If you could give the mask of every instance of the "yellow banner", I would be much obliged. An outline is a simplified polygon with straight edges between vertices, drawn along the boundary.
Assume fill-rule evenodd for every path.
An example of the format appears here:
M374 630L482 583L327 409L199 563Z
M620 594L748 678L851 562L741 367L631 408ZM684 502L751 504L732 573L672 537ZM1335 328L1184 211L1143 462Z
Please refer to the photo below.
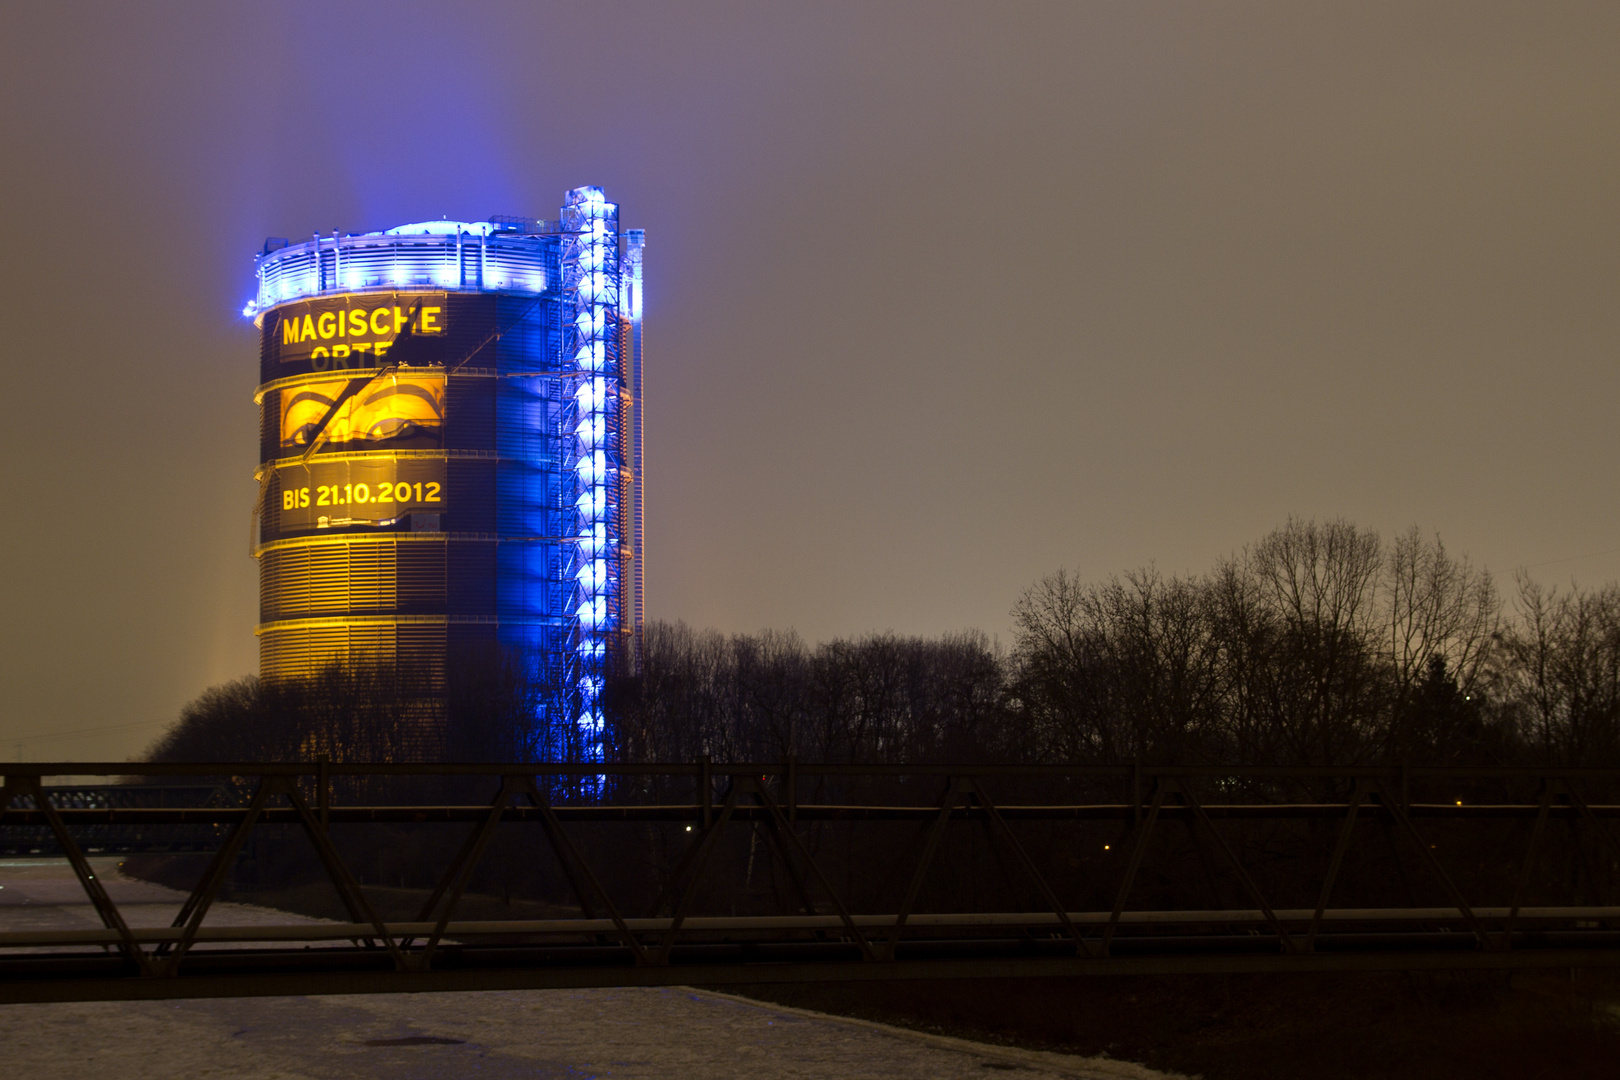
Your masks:
M348 380L333 380L281 391L280 446L288 454L305 451L325 431L321 451L381 448L442 447L445 383L443 375L425 377L392 375L373 380L345 399L352 383Z
M447 296L443 293L411 294L352 294L285 305L275 311L268 336L280 362L308 361L316 371L374 367L385 360L396 339L407 332L414 337L442 338L446 331Z

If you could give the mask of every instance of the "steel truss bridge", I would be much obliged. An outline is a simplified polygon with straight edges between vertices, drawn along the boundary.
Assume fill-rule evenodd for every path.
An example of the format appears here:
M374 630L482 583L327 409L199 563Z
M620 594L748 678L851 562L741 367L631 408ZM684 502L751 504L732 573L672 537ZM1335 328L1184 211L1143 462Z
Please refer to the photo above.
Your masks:
M0 852L65 855L103 927L83 930L0 930L0 1002L438 990L1068 975L1620 966L1619 770L1077 766L867 766L796 763L716 764L706 761L660 765L0 764ZM235 926L208 917L242 854L267 833L298 844L338 896L348 921ZM131 926L88 860L99 853L194 850L195 881L169 926ZM560 900L545 918L459 918L495 851L549 874ZM415 861L431 885L413 896L414 919L385 918L362 866L382 848ZM103 785L49 786L60 776L117 778Z

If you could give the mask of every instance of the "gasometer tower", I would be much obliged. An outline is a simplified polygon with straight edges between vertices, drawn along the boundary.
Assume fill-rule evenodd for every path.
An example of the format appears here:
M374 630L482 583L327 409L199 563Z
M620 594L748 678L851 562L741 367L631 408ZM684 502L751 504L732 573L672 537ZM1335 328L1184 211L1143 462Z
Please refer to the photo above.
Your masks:
M496 650L518 655L557 691L548 707L567 712L573 747L532 747L537 757L567 752L592 760L602 757L602 690L608 673L632 658L642 622L641 318L643 232L618 228L618 209L597 187L570 190L557 221L497 216L484 222L429 221L373 233L317 235L299 245L270 239L256 258L258 293L247 309L260 329L260 488L254 551L261 569L260 670L266 681L311 677L331 665L384 664L424 672L441 689L456 665ZM427 710L414 754L430 757L445 752L444 711Z

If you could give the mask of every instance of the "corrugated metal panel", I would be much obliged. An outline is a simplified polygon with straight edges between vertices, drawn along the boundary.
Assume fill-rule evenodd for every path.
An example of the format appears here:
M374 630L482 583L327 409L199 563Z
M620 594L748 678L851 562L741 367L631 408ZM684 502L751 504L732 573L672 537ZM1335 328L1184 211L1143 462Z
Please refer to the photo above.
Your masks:
M548 296L535 299L502 296L498 299L497 316L503 332L496 350L497 359L494 365L503 373L526 371L557 371L561 366L561 339L560 314L563 306L558 297Z
M443 614L446 591L444 541L397 541L380 536L354 539L343 543L284 547L265 551L260 558L261 598L260 622L336 615Z
M446 561L446 544L434 542L411 542L400 544L397 550L396 609L402 613L421 614L446 611L447 594Z
M453 617L493 617L495 613L496 581L495 543L487 541L453 540L448 542L446 558L447 613Z
M498 580L497 610L501 618L533 618L562 613L552 608L553 591L549 586L553 571L548 555L551 544L506 542L498 545L496 556Z
M446 331L446 365L451 370L490 369L495 366L497 343L493 338L500 325L498 318L498 297L493 295L452 294L448 299Z
M496 531L497 506L496 463L492 460L453 460L447 463L446 486L447 508L444 528L448 531L463 533L492 533Z
M279 455L281 391L273 390L263 393L260 408L260 461L268 461L274 459Z
M497 426L497 448L504 456L550 458L557 454L557 427L549 422L556 413L556 404L553 398L556 380L537 378L507 378L499 381L497 394L493 404Z
M278 538L280 533L281 487L277 474L272 469L267 481L263 483L262 501L260 505L259 532L259 542L264 543Z
M317 674L328 665L365 663L406 664L425 673L436 683L442 682L446 629L444 624L374 622L267 628L259 637L261 674L266 679L304 678Z
M447 375L444 433L447 447L465 450L495 451L496 445L495 378L469 375Z
M478 655L480 651L486 649L498 640L497 627L492 623L480 623L476 624L453 624L447 628L446 646L449 655L460 653Z
M496 529L502 536L525 537L556 536L559 530L558 516L555 512L558 496L558 477L556 472L542 467L544 463L503 458L496 463L498 503L496 510Z

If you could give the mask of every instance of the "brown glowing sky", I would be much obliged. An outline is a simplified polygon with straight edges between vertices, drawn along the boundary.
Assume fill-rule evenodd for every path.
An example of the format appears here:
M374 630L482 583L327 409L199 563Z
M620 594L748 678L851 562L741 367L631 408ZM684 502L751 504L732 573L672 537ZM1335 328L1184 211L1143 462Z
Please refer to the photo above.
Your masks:
M930 634L973 626L1007 639L1009 607L1027 583L1062 565L1091 577L1144 564L1196 571L1293 515L1344 516L1387 533L1415 522L1495 570L1591 584L1620 577L1616 345L1620 270L1620 9L1612 4L1081 4L1039 4L41 4L10 7L0 39L0 350L6 370L0 759L121 758L142 748L202 687L255 670L256 569L247 554L255 449L255 334L236 313L251 294L251 255L266 237L378 228L429 217L552 216L564 188L598 182L648 234L649 615L733 630L793 626L810 640L876 630Z

